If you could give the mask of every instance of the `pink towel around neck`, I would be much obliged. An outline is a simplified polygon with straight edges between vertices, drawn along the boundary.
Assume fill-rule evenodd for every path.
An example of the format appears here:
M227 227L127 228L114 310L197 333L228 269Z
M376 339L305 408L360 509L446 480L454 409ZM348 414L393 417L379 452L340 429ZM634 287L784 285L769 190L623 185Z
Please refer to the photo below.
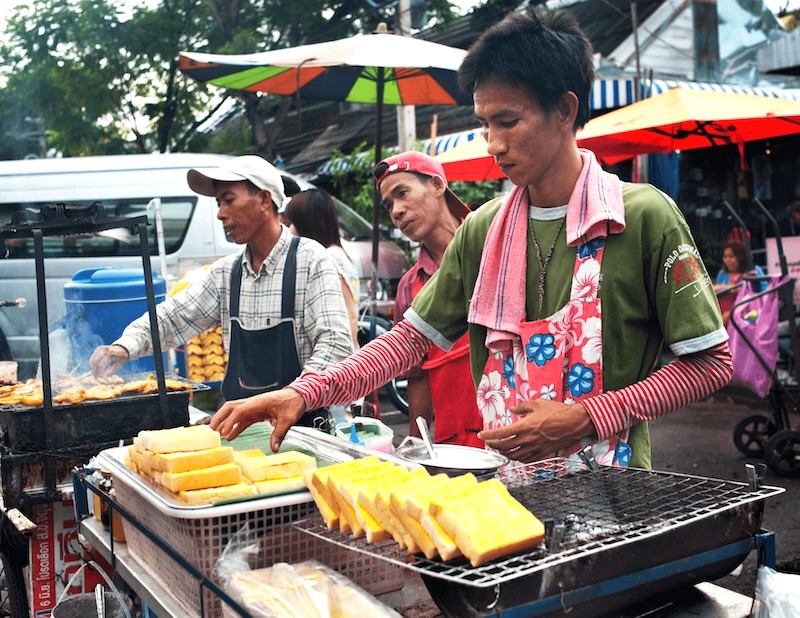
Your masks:
M519 326L526 318L526 284L528 201L527 187L514 187L492 222L485 241L478 277L470 304L468 321L487 327L486 346L512 338L519 335ZM576 247L591 240L622 232L625 228L624 207L622 196L622 184L618 177L602 170L591 151L580 149L583 166L568 204L566 226L567 245Z

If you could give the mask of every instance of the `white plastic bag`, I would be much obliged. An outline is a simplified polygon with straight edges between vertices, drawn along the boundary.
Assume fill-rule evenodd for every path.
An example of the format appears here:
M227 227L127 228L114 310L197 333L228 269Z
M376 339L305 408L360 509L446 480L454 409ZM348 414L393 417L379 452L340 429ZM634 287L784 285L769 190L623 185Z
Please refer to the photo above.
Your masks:
M755 592L756 598L752 618L794 618L800 615L800 575L778 572L771 568L762 565L758 570Z

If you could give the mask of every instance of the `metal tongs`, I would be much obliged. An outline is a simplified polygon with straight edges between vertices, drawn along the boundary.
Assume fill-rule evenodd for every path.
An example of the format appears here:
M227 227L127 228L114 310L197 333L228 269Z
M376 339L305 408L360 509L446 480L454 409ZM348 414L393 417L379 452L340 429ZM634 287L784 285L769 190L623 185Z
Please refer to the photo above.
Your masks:
M106 613L105 610L105 590L103 584L97 584L94 589L96 608L98 618L105 618Z

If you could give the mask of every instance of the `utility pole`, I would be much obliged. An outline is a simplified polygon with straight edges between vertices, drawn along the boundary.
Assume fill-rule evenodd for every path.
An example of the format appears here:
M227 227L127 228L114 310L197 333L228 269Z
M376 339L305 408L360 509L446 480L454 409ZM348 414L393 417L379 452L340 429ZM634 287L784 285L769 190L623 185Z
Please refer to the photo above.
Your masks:
M414 106L401 106L397 106L397 122L398 144L401 152L406 151L411 149L416 139L416 119ZM397 29L400 36L410 36L411 22L411 0L399 0L396 16Z
M634 39L636 72L634 80L634 102L641 100L641 77L640 50L638 32L639 25L638 18L637 6L636 2L632 2L630 6L632 29ZM637 155L633 160L633 176L632 180L635 182L647 182L648 178L647 167L647 155Z

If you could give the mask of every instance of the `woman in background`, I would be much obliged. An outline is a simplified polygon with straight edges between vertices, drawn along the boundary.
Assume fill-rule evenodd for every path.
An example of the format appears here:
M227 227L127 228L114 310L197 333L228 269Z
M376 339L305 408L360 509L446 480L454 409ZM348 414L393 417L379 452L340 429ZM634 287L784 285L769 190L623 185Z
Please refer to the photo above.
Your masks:
M727 325L732 307L735 303L742 281L742 277L746 272L747 257L744 244L738 240L730 240L723 247L722 261L724 267L718 272L715 282L714 289L717 295L723 319L723 323ZM766 282L755 282L752 289L756 292L764 291ZM760 276L764 274L761 268L756 266L754 270L755 274Z
M315 240L325 247L333 260L339 273L341 286L350 319L352 335L355 347L358 348L358 318L357 303L359 298L360 284L356 268L341 246L338 217L333 199L329 194L320 189L315 188L302 191L294 195L288 202L283 214L292 233Z

